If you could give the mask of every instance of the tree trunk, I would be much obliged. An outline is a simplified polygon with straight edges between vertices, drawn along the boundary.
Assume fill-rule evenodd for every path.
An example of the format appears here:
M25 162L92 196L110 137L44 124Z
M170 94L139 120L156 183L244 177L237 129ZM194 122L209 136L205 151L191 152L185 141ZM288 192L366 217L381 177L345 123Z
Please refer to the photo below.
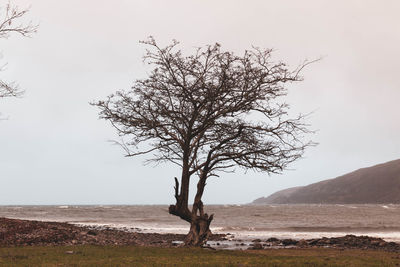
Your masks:
M185 246L202 246L206 243L208 239L212 234L210 228L210 224L213 219L213 215L208 216L204 211L203 203L201 199L203 194L206 183L207 175L206 177L207 172L202 171L197 185L197 191L194 200L191 216L191 225L190 230L188 234L185 239Z
M203 203L201 200L204 190L206 184L207 174L203 169L201 172L197 186L197 190L191 212L189 209L188 204L189 181L190 177L187 171L187 168L183 168L182 182L179 193L179 181L175 176L175 192L176 204L169 207L169 213L177 216L190 223L190 230L184 241L185 246L203 246L211 235L210 224L213 219L213 214L209 215L204 212Z
M202 215L204 216L197 216L192 220L190 230L186 237L185 236L184 244L187 246L202 246L206 243L208 239L212 234L212 233L209 227L213 218L212 214L210 217L206 214Z

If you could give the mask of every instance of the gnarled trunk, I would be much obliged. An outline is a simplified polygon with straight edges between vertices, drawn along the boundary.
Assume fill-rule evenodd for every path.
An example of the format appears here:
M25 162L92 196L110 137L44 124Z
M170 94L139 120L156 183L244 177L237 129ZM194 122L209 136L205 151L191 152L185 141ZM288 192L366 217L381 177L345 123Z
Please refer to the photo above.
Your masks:
M184 242L185 246L202 246L206 243L208 239L212 234L210 228L210 224L213 219L213 215L209 215L206 213L201 212L201 214L197 215L190 212L188 208L184 206L180 206L178 201L176 205L170 205L169 209L169 213L177 216L181 218L190 223L190 230L185 238Z
M173 215L177 216L186 221L190 223L190 230L185 238L184 242L185 246L202 246L206 243L208 239L212 234L210 228L210 224L213 219L213 215L211 213L210 217L207 213L204 213L203 204L201 200L204 190L206 178L206 175L202 175L197 185L197 192L193 204L192 211L189 210L187 202L187 194L189 188L181 187L181 192L179 195L179 183L177 178L175 178L175 192L176 204L169 207L169 213ZM188 187L190 184L186 183Z
M184 242L186 246L202 246L206 243L208 239L212 234L212 233L209 227L211 222L213 218L213 215L209 216L206 214L202 215L204 216L197 216L192 220L190 230L186 237L185 238Z
M184 242L185 246L203 246L207 241L212 234L210 228L210 224L213 219L213 215L211 213L210 217L207 213L203 213L200 215L194 215L190 216L189 210L184 208L179 209L177 205L171 205L169 208L169 213L178 216L183 219L190 223L190 230L185 238Z

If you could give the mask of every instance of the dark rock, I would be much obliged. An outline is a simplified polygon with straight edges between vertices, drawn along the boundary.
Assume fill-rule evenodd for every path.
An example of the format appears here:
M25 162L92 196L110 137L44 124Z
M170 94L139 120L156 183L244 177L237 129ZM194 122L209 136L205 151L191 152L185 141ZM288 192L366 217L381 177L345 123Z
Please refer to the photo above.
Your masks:
M298 241L297 246L302 247L304 247L308 245L308 242L306 240L302 239Z
M94 231L92 230L91 230L90 230L86 233L89 235L93 235L94 236L98 234Z
M256 250L260 250L264 248L263 247L261 243L256 243L252 244L249 248L250 249Z
M282 241L281 239L281 244L285 246L293 246L298 244L298 241L297 241L293 239L283 239Z

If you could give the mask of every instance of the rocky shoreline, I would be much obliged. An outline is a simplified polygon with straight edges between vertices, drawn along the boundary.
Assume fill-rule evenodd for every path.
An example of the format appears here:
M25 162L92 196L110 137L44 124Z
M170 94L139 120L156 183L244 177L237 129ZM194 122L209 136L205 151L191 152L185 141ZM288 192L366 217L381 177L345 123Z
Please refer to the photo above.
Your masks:
M78 226L66 223L54 222L47 222L4 218L0 218L0 246L41 246L76 245L130 245L149 246L170 247L175 245L177 241L183 241L185 235L179 234L168 234L146 233L129 232L105 227L94 227ZM212 240L222 240L225 235L213 235Z
M78 226L66 223L23 220L16 219L0 218L0 247L19 246L54 246L77 245L114 245L116 246L127 245L169 247L177 246L184 239L185 235L177 234L139 233L120 230L104 227L96 227ZM311 239L305 240L284 239L270 238L266 240L257 239L252 241L249 246L244 244L239 240L232 239L229 235L217 234L212 236L210 240L218 246L219 242L233 241L234 246L238 249L246 248L251 249L294 248L319 248L317 247L344 249L362 249L392 251L400 252L400 244L393 242L387 242L380 238L365 236L348 235L341 237Z
M292 247L301 248L327 248L350 249L384 250L385 251L400 252L400 244L393 242L387 242L380 238L365 236L346 235L342 237L334 237L328 238L326 237L314 239L306 239L299 240L289 239L284 239L270 238L264 241L259 239L253 240L249 248L250 249L284 248Z

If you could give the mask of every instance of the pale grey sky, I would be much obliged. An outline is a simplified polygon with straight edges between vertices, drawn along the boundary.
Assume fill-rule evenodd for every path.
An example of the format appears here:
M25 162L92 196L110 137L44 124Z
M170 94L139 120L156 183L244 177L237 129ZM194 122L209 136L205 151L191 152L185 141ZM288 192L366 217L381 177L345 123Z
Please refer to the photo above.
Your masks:
M222 174L220 178L212 178L207 185L204 200L206 204L225 203L246 203L284 188L307 184L334 177L356 169L400 158L400 104L400 28L400 1L343 0L339 1L310 0L296 1L238 1L224 0L216 1L110 0L106 1L92 0L13 0L20 7L32 6L27 18L40 23L39 33L28 39L14 36L7 40L0 40L1 64L8 62L7 69L0 73L2 79L17 81L26 92L22 99L0 99L0 113L9 120L0 121L0 178L1 184L0 205L19 204L167 204L173 202L173 176L179 176L179 170L170 165L142 166L143 158L124 158L122 150L106 141L117 137L114 129L105 121L98 120L98 111L87 102L101 99L119 89L128 89L135 79L145 77L147 67L141 62L145 47L137 42L152 34L163 46L173 39L179 40L184 51L190 53L194 47L219 42L224 49L241 53L252 46L275 49L275 59L287 62L294 67L305 59L313 59L323 56L323 60L308 67L304 72L305 81L291 86L287 101L291 103L293 112L314 112L309 121L313 129L319 130L312 138L321 144L308 150L305 157L291 166L293 170L269 177L265 174L238 171L234 174Z

